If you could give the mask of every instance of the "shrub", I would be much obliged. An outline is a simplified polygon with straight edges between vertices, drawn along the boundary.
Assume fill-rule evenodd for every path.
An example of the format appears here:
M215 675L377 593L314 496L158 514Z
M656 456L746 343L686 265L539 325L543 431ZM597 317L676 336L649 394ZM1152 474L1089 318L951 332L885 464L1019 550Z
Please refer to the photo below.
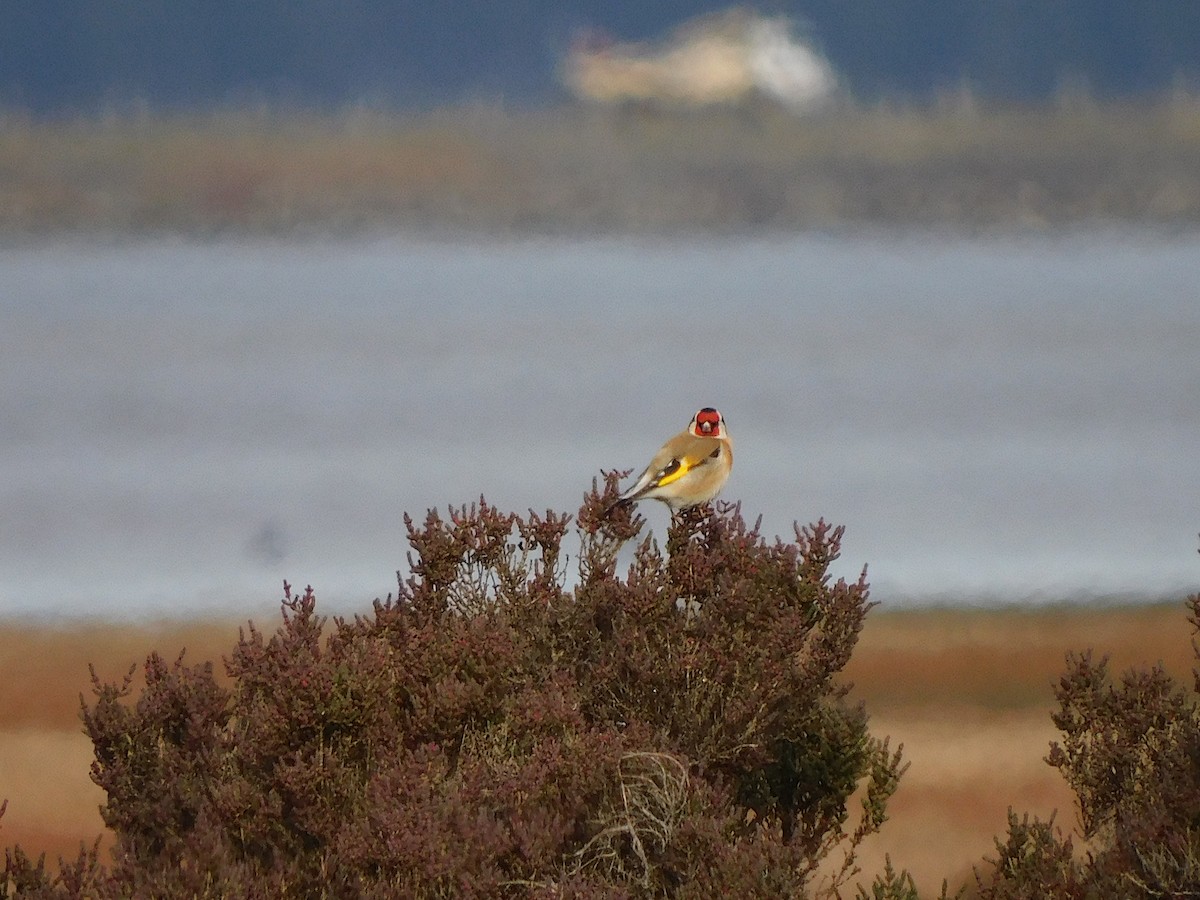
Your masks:
M619 550L638 537L645 520L626 508L607 516L621 473L606 473L603 489L594 484L578 514L578 580L567 588L566 514L505 515L484 502L407 524L412 575L367 615L329 620L317 614L312 588L296 596L286 584L281 626L269 638L251 623L225 662L231 686L218 685L211 665L148 657L145 690L132 699L130 684L94 683L95 697L82 716L95 748L93 779L108 792L103 818L115 839L111 866L100 865L93 849L52 878L17 850L8 856L8 889L33 896L592 897L836 896L855 873L855 848L881 825L902 770L899 752L868 733L866 714L834 679L849 659L869 606L866 579L832 581L827 568L838 557L842 531L823 522L795 531L795 542L767 541L730 506L689 510L672 521L665 554L651 537L638 539L626 577L617 577ZM851 822L846 805L861 787L861 812Z
M1127 672L1116 686L1108 673L1107 662L1088 653L1068 655L1067 668L1055 690L1059 708L1052 718L1063 734L1062 741L1052 744L1047 761L1060 770L1077 797L1081 830L1089 852L1082 858L1075 853L1072 841L1050 822L1019 820L1010 813L1009 832L989 870L977 876L982 898L1186 897L1200 895L1200 714L1196 694L1200 693L1200 672L1188 694L1159 667ZM1187 599L1194 633L1200 633L1200 594Z

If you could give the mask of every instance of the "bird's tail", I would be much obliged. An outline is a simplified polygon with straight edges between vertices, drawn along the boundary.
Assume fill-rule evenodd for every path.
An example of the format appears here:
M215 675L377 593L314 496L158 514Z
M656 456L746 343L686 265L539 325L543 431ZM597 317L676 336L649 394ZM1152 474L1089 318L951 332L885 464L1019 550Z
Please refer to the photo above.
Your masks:
M635 500L629 497L624 496L619 498L608 506L604 511L603 517L607 518L618 508L628 506L636 502Z

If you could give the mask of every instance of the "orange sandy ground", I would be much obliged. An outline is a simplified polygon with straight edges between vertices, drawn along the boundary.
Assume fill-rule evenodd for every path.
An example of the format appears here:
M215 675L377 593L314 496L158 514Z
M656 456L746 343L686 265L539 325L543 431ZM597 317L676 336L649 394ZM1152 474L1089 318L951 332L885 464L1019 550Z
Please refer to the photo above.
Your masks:
M1169 672L1189 682L1193 656L1183 604L1145 607L872 612L847 675L870 713L872 732L902 744L911 766L889 808L891 815L881 834L868 840L859 859L865 877L882 870L885 854L914 875L923 896L936 896L943 877L953 886L971 880L971 869L994 850L994 838L1005 831L1007 809L1045 817L1058 810L1057 823L1071 831L1077 824L1071 793L1043 759L1056 733L1050 720L1052 685L1062 670L1065 651L1091 648L1111 656L1114 671L1161 661ZM220 659L236 641L237 625L200 623L168 626L0 627L0 797L8 797L9 808L0 825L0 845L20 844L27 853L75 856L82 840L90 845L103 830L97 808L105 798L89 779L91 749L78 720L80 693L90 694L87 664L93 662L103 680L116 680L154 648L170 658L186 647L188 660Z

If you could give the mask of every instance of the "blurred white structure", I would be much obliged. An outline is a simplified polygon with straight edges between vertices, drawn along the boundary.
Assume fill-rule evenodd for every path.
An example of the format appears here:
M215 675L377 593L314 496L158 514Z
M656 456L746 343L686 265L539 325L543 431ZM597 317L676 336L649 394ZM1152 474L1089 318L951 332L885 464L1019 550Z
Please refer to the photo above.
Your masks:
M766 17L745 8L735 8L724 12L703 16L684 23L659 44L610 42L590 35L577 41L564 61L562 74L565 85L578 99L604 103L648 101L689 106L742 103L757 94L774 100L794 110L801 111L817 106L835 90L837 79L830 65L818 52L798 39L791 21L781 17Z

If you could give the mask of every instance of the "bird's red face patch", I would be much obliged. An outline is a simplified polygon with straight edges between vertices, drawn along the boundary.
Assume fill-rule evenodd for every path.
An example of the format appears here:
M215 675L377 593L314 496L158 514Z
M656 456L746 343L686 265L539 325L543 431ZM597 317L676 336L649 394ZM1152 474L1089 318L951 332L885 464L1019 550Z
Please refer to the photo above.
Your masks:
M720 437L721 431L721 417L719 413L715 408L707 407L696 413L696 430L698 434L706 436Z

